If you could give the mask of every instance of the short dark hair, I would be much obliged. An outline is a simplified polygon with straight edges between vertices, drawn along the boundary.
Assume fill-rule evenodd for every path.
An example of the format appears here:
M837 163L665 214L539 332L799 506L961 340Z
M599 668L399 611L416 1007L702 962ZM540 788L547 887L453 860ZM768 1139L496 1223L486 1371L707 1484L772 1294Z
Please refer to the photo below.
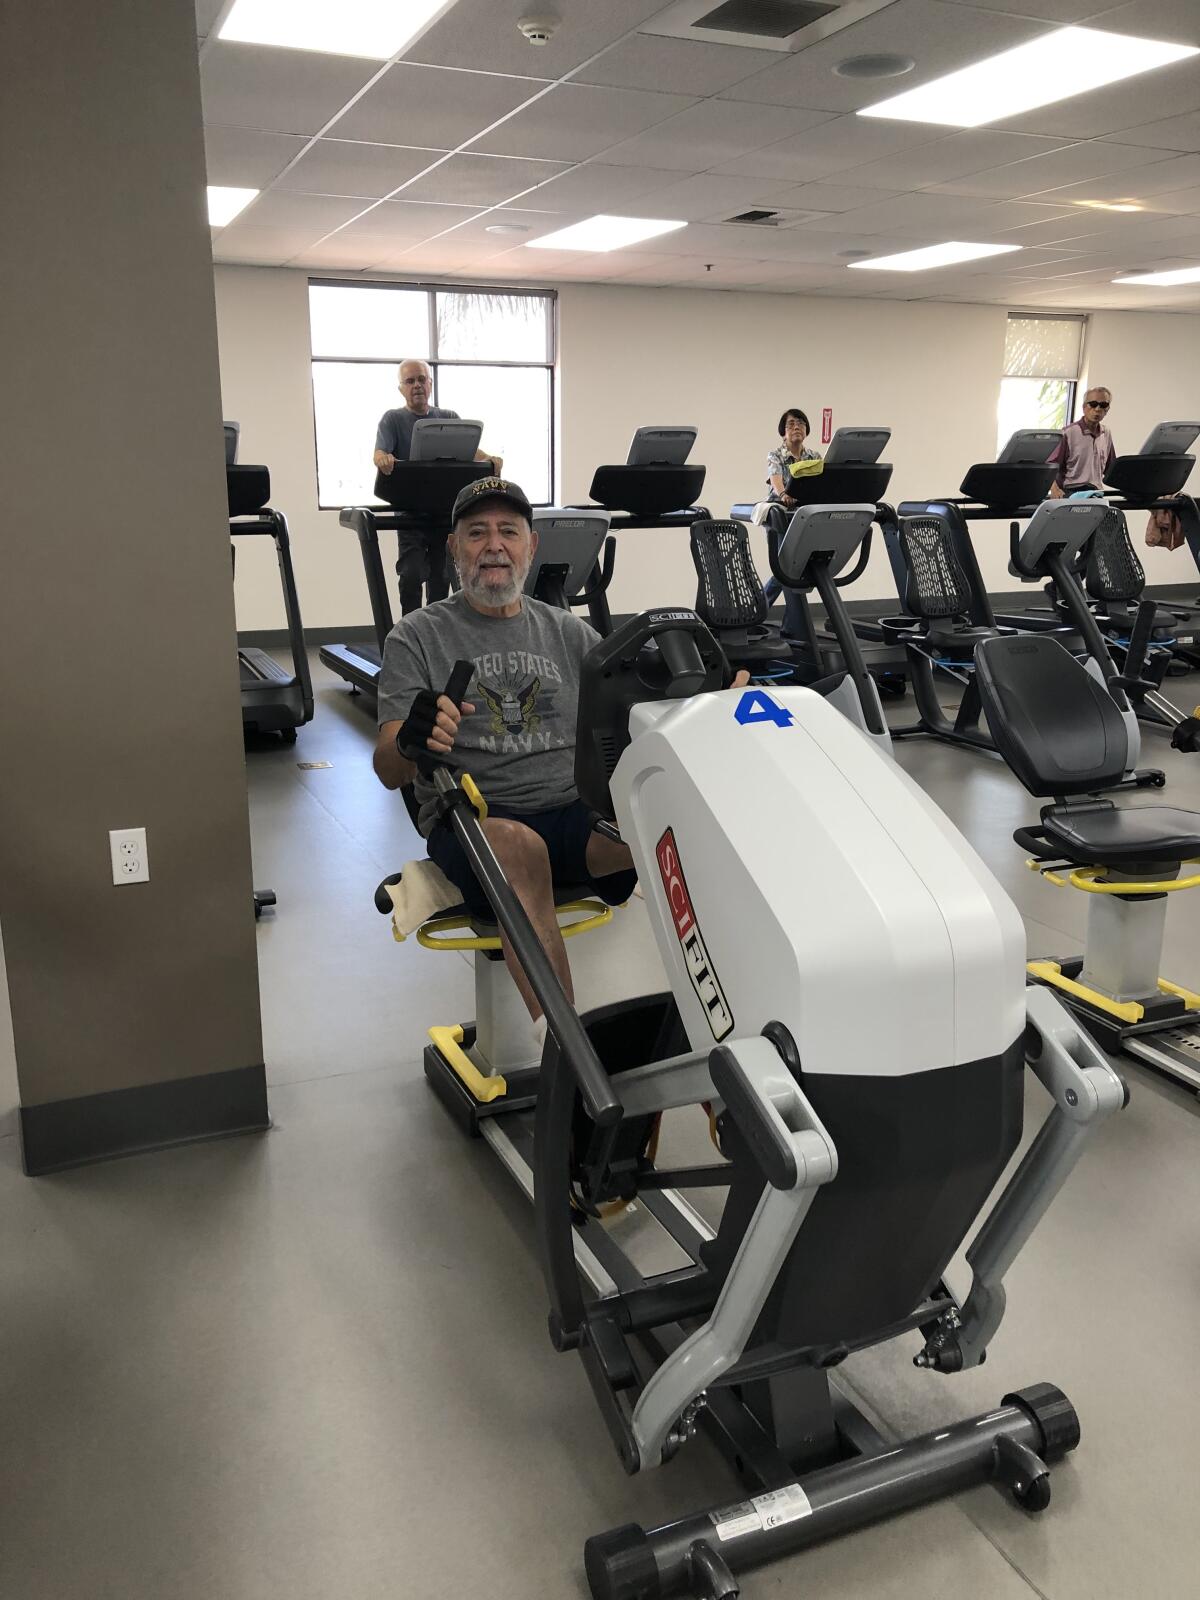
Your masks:
M778 434L781 438L785 436L787 418L796 417L804 426L807 433L811 432L811 425L805 412L799 408L789 407L780 417L778 425Z

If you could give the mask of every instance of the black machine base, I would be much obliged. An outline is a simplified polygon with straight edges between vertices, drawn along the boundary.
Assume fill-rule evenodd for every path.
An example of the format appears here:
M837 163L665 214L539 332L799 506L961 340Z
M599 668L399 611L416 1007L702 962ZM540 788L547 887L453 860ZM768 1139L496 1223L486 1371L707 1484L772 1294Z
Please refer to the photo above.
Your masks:
M1065 1394L1050 1384L1040 1384L1007 1396L997 1410L946 1427L894 1447L887 1446L781 1484L752 1499L712 1509L648 1531L633 1523L588 1540L584 1566L593 1600L666 1600L672 1596L693 1596L700 1600L734 1600L742 1593L734 1574L895 1513L990 1480L1009 1491L1020 1508L1037 1513L1050 1503L1049 1467L1078 1445L1079 1421Z

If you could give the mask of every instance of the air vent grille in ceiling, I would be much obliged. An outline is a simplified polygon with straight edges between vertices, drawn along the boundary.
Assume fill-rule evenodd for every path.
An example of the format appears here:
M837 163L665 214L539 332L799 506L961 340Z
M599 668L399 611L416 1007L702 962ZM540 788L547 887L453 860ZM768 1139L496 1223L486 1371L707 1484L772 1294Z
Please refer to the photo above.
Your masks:
M725 0L725 2L695 20L695 26L715 31L757 35L772 39L784 39L836 9L836 5L815 0Z
M640 33L760 50L791 52L802 50L894 4L898 0L676 0L640 25Z
M826 214L812 210L771 210L755 208L724 219L728 224L768 229L791 228L811 221Z

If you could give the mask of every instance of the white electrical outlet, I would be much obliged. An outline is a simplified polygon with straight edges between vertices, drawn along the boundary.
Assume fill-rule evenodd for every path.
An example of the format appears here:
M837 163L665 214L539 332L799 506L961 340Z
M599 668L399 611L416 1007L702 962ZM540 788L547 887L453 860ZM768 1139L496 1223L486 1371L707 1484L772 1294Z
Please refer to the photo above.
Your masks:
M142 827L119 830L111 830L109 835L113 882L117 885L149 881L149 872L146 830Z

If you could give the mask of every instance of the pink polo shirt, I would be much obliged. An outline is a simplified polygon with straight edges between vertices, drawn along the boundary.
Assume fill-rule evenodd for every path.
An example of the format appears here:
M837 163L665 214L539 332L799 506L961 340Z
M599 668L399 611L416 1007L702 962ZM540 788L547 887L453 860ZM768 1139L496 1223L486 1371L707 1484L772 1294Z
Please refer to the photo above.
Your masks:
M1063 429L1061 440L1047 461L1059 467L1056 482L1067 493L1086 486L1103 487L1105 474L1117 454L1111 434L1101 422L1094 431L1080 419L1070 423Z

